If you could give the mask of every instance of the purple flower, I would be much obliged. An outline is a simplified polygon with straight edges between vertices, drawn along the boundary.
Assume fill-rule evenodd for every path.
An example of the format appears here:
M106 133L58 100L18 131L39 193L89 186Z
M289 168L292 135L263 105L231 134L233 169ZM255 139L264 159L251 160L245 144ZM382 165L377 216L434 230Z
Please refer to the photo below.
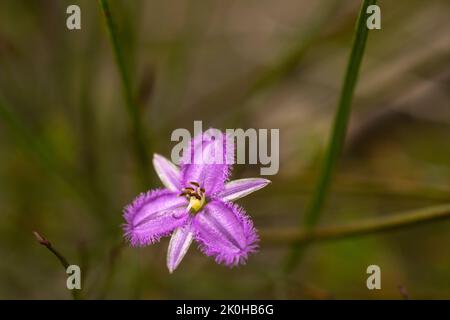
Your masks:
M245 196L266 186L271 181L259 178L241 179L227 182L231 171L231 165L234 161L234 146L232 140L216 129L210 129L192 139L183 157L179 168L161 155L155 154L153 160L154 167L159 177L166 188L153 190L140 195L124 209L124 217L126 221L124 228L125 236L133 246L143 246L155 243L162 237L171 234L167 257L167 267L171 273L175 270L185 255L194 239L198 242L202 252L209 256L215 257L215 262L233 266L244 263L249 255L257 250L259 239L252 222L243 209L231 201Z

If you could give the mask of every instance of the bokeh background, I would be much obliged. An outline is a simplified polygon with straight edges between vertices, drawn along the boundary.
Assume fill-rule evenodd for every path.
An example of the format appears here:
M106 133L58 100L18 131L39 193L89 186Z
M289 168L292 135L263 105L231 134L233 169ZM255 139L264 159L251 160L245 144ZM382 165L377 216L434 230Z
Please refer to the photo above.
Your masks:
M402 299L398 286L405 287L411 298L450 299L450 220L376 235L315 244L309 248L299 266L284 280L279 275L289 247L262 239L260 252L249 259L247 266L231 269L216 264L193 245L177 271L170 276L164 264L168 238L153 246L136 249L122 244L122 207L142 191L161 186L148 162L152 180L144 187L131 142L130 123L104 18L97 0L4 0L0 2L0 94L9 111L0 118L0 299L71 299L65 286L66 276L58 261L33 238L32 231L39 230L69 261L82 267L84 298L154 299L203 298ZM118 30L134 94L140 111L149 153L157 152L169 157L174 144L169 137L174 128L193 129L193 120L203 120L204 126L222 128L280 128L280 170L270 186L238 202L245 207L259 229L292 227L299 224L310 199L337 104L360 1L179 0L149 1L110 0L111 10ZM344 152L338 165L320 225L330 225L450 202L450 1L381 0L382 29L370 33L356 92ZM366 268L375 263L382 269L382 291L366 289ZM82 30L66 30L67 5L79 4L82 15ZM259 176L260 165L236 166L232 178Z

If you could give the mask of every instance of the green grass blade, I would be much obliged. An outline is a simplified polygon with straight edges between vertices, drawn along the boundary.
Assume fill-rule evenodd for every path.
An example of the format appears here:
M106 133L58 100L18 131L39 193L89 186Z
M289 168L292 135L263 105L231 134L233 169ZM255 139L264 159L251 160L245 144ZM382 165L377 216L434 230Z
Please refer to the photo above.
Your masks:
M120 77L123 95L127 109L131 122L131 132L134 143L136 157L139 164L140 173L139 175L145 188L150 184L150 172L149 168L150 164L150 160L148 152L149 146L148 142L145 136L141 120L141 116L133 94L130 78L125 63L124 53L121 47L117 30L111 12L108 0L100 0L102 11L105 17L107 27Z
M396 212L373 218L367 218L363 220L354 221L340 225L334 225L306 230L301 231L295 228L283 229L265 229L260 230L260 234L268 245L283 245L297 243L314 243L334 240L347 239L353 237L359 237L398 230L407 230L412 227L438 221L450 220L450 203L441 204L441 205L411 210L404 212L396 213Z
M307 210L304 221L302 221L301 228L309 230L315 226L319 220L328 192L334 168L339 158L345 138L347 126L351 108L351 104L356 84L361 63L364 53L369 29L366 26L366 13L368 6L376 4L376 0L364 0L361 6L354 34L352 47L339 100L329 141L318 180L310 205ZM292 251L286 266L287 270L292 269L297 263L304 250L298 245L293 247Z

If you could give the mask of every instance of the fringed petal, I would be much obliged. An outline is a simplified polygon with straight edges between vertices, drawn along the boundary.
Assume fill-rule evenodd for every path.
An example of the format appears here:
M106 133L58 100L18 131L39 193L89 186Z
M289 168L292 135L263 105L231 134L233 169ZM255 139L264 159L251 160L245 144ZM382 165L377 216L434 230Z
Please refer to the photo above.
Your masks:
M207 196L211 196L223 189L225 183L229 178L231 167L234 162L234 144L232 139L216 129L210 129L192 139L182 158L181 170L182 174L184 187L189 186L189 182L197 182L200 186L206 190Z
M125 236L130 242L132 246L144 246L159 241L160 238L167 235L176 228L185 224L189 215L186 209L188 204L186 199L166 189L162 190L158 189L140 195L129 205L124 208L124 217L126 221L124 228Z
M193 220L193 228L195 232L195 238L200 244L200 248L206 255L215 257L215 261L230 266L234 266L245 263L249 254L254 252L259 248L257 244L259 240L258 236L252 222L243 209L236 205L218 200L214 200L206 205L204 209L195 216Z

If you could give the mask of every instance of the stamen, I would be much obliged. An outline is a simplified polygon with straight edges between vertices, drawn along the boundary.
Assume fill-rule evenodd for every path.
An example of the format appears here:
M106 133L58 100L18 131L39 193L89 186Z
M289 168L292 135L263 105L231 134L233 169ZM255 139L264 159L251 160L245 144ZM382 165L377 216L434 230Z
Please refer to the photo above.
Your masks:
M186 187L182 189L182 195L186 196L186 197L189 201L188 211L192 212L190 213L195 213L201 210L205 204L206 200L205 193L205 189L200 187L200 184L194 181L187 182L196 188L190 187Z

